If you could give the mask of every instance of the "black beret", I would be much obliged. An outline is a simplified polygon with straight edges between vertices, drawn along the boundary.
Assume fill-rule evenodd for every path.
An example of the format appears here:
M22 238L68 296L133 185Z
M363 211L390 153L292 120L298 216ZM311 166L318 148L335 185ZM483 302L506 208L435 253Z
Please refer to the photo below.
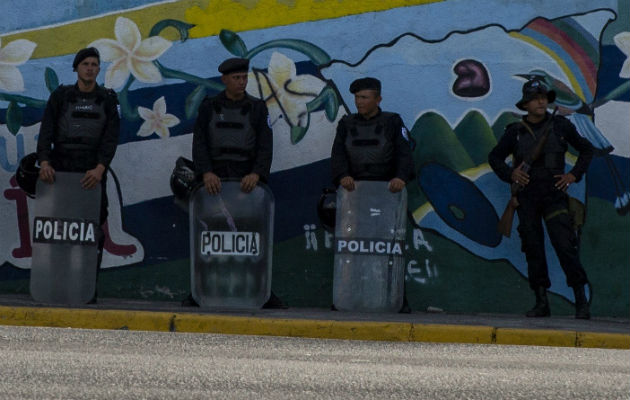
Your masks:
M218 67L218 71L223 74L227 74L237 72L247 72L249 68L249 60L242 58L231 58L222 62Z
M100 55L97 49L93 47L88 47L90 48L86 48L79 50L75 56L72 66L74 71L80 62L81 63L85 58L90 57L96 57L99 61L100 64Z
M362 90L374 90L380 93L381 89L381 83L378 79L370 77L358 79L351 83L350 88L350 93L354 94L355 93Z

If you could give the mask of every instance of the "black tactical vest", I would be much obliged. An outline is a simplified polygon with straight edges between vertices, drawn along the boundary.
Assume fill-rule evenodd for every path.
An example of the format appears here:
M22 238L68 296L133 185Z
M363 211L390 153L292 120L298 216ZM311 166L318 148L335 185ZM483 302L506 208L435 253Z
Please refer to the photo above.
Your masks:
M247 101L243 107L233 108L223 106L216 101L212 102L212 113L208 127L209 135L209 140L212 160L247 161L253 157L256 143L256 134L251 122L252 104Z
M541 154L537 160L531 165L532 169L544 169L553 175L564 173L565 165L565 154L568 149L568 144L564 138L554 130L554 122L551 122L549 135ZM522 122L516 123L518 131L517 137L518 141L516 156L518 163L523 160L529 157L538 142L538 138L542 136L542 126L533 131L530 126Z
M106 123L105 102L105 95L96 95L85 97L74 95L68 95L62 113L58 119L57 128L57 135L56 146L60 146L57 150L65 151L80 150L88 151L97 149Z
M363 120L360 118L351 118L347 117L343 119L347 135L345 143L346 150L349 158L351 175L356 179L376 179L383 180L390 179L394 169L393 160L394 147L392 138L387 135L387 125L388 119L394 114L385 112L381 112L377 117L369 120Z

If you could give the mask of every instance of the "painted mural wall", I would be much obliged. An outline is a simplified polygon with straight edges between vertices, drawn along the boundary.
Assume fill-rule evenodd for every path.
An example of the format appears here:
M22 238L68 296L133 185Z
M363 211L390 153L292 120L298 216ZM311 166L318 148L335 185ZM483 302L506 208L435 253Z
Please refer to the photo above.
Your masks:
M14 176L20 158L35 150L40 122L49 93L59 85L75 83L71 65L77 49L95 45L102 53L100 82L118 92L122 120L119 146L109 174L110 211L103 267L98 284L99 296L179 301L190 291L188 216L174 204L168 180L178 156L191 157L192 129L200 100L223 89L216 68L223 59L237 55L252 60L248 92L267 101L274 137L274 156L270 185L276 198L272 289L291 306L329 307L332 301L332 235L323 229L315 209L323 189L330 186L330 152L338 120L355 109L348 86L356 77L373 76L383 81L383 109L400 113L416 145L414 151L416 179L408 184L410 220L407 241L406 293L413 310L435 307L452 312L522 312L532 304L525 260L515 228L509 239L497 233L496 224L509 198L509 189L488 167L487 156L507 124L519 118L515 105L524 80L538 75L558 92L559 113L568 117L599 150L585 178L569 192L586 206L586 221L581 230L581 256L591 282L592 311L595 316L628 316L630 301L630 227L629 205L630 159L630 0L519 1L497 0L189 0L174 1L116 0L101 2L40 0L0 3L0 33L0 293L28 293L31 250L29 215L34 203L17 186ZM548 243L553 314L572 314L573 295ZM569 165L576 157L567 153Z

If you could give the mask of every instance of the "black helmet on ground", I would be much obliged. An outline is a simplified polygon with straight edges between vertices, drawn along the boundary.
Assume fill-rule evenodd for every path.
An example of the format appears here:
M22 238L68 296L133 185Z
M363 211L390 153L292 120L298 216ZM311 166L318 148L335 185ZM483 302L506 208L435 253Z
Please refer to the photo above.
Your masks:
M39 172L40 168L36 166L37 160L37 153L30 153L21 159L17 170L15 174L16 180L20 188L30 197L34 198L35 196L37 180L39 176Z
M327 232L334 233L335 228L336 216L336 190L332 188L324 188L322 194L319 199L317 206L317 212L319 220L323 227Z

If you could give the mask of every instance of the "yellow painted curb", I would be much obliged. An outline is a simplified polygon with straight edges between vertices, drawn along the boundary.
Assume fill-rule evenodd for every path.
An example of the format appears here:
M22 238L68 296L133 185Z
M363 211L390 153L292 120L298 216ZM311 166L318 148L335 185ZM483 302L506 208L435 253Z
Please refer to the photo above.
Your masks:
M64 327L92 329L121 329L155 331L170 331L173 317L173 313L141 311L109 310L99 310L56 308L4 307L0 307L0 325L31 326Z
M630 335L623 334L607 333L581 332L577 332L577 343L578 347L593 348L623 349L630 349Z
M285 319L235 316L211 314L146 311L23 307L0 306L0 325L62 327L90 329L116 329L202 333L280 336L356 340L403 341L426 342L525 345L620 349L630 349L630 334L603 333L554 330L499 328L486 326L425 324L400 322L344 321L297 319Z
M495 328L487 326L453 325L425 324L414 324L412 341L427 342L456 343L468 343L489 344L493 343L493 336Z
M545 330L517 329L509 328L497 328L495 344L522 345L551 346L568 347L576 347L576 331Z
M556 330L508 329L510 328L498 328L496 332L496 344L532 345L591 348L626 349L630 349L630 335L626 334L610 333L583 332Z
M381 322L356 322L323 320L279 319L251 317L242 317L196 314L178 314L174 321L175 330L180 332L218 333L279 336L365 340L404 341L408 341L410 336L411 323Z

